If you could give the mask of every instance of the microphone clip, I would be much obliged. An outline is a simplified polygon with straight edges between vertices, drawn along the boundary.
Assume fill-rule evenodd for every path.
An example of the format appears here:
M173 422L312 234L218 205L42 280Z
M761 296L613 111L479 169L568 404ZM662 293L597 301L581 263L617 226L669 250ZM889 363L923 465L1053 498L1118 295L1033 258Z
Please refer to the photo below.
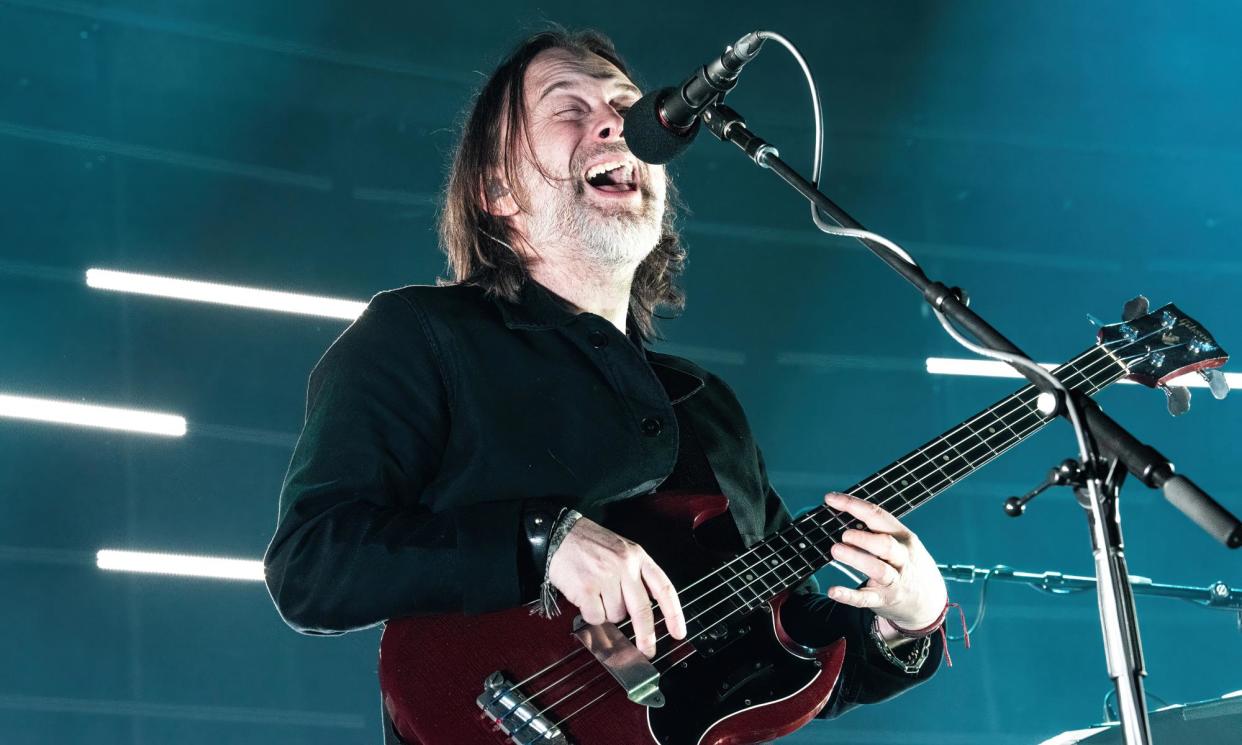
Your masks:
M767 161L768 157L779 157L779 151L773 146L757 136L746 127L744 118L736 111L723 103L715 103L704 109L701 116L701 120L706 128L718 139L735 144L746 153L748 157L761 167L766 168L770 167Z

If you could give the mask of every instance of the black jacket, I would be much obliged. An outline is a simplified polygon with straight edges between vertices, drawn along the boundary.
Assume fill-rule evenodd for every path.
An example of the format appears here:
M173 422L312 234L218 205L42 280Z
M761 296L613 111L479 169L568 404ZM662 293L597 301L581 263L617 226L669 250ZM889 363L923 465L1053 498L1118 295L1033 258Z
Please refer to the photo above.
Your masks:
M570 313L558 297L529 281L518 304L487 298L479 288L411 286L379 294L322 357L310 376L305 425L293 455L280 500L278 527L265 556L266 582L285 622L303 633L330 634L371 626L389 618L432 612L479 612L514 607L531 598L520 567L527 548L520 526L527 505L564 504L592 518L608 503L653 491L672 471L678 455L678 414L691 422L722 493L729 498L735 532L747 547L787 524L790 515L770 484L740 404L725 382L687 360L646 350L599 315ZM884 699L931 675L937 666L939 645L919 675L906 675L884 660L865 635L873 614L834 604L821 595L800 593L781 617L791 634L811 645L846 636L849 653L834 709Z

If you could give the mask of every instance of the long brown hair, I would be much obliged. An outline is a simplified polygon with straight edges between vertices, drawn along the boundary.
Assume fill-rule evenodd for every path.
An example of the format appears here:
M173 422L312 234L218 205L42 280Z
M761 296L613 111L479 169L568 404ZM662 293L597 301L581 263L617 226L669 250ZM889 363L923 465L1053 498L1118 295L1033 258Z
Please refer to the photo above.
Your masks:
M518 239L508 220L489 212L487 202L492 180L500 174L507 184L515 184L523 148L530 148L525 102L525 73L532 60L545 49L562 49L582 58L595 54L632 79L629 69L617 53L611 40L596 31L569 32L557 27L528 36L502 61L476 96L468 112L449 174L438 226L441 246L447 257L448 283L477 285L488 293L517 303L523 284L529 280L528 260L510 248ZM682 207L670 178L661 235L654 249L636 269L629 302L629 317L635 331L645 340L655 337L655 309L661 306L677 311L684 307L684 293L673 283L684 269L685 251L675 222ZM514 194L520 209L526 210L521 194Z

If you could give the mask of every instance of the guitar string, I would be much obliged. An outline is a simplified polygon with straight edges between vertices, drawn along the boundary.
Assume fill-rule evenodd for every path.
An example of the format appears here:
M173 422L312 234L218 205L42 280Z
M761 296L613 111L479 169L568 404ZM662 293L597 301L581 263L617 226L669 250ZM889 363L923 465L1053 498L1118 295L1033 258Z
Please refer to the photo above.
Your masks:
M1032 388L1028 386L1011 395L1004 400L964 422L953 430L946 432L935 440L928 443L923 447L914 452L923 452L925 448L936 445L936 442L942 441L960 431L970 427L971 423L976 421L990 413L995 413L1002 405L1011 404L1020 396ZM739 555L728 561L718 569L708 573L680 590L681 594L710 579L721 571L734 564L747 558L752 554L760 547L757 545L744 553ZM545 667L514 684L514 687L521 687L544 674L565 661L570 658L578 656L581 652L585 652L585 648L581 648L565 657L550 663ZM909 469L904 467L903 460L909 456L913 456L914 453L908 453L908 455L891 464L884 470L875 474L865 482L857 485L864 487L900 467L909 473ZM1083 359L1110 344L1116 343L1110 340L1109 343L1098 344L1089 349L1082 354L1064 364L1062 368L1068 368L1072 365L1076 365ZM718 585L693 600L686 603L686 607L690 605L711 592L718 590L721 585ZM1110 358L1106 349L1104 358L1096 361L1087 367L1092 368L1101 361L1106 361ZM1073 369L1071 374L1086 376L1086 370ZM630 625L630 620L624 620L616 626L620 629ZM564 677L549 684L549 687L564 681ZM545 692L546 687L538 692L531 695L538 695ZM1005 416L1009 416L1011 412L1006 413L996 418L1001 418ZM652 607L655 608L655 603L652 603ZM802 515L801 519L806 517L806 515ZM1017 404L1022 404L1019 400ZM588 660L586 664L591 664ZM577 671L571 671L570 674Z
M999 419L1010 416L1013 412L1027 408L1020 399L1023 394L1029 392L1029 386L1006 398L933 441L884 469L873 477L858 486L864 486L894 470L911 456L926 449L964 429L969 429L972 423L992 412ZM683 607L687 610L694 604L734 580L744 572L750 570L759 563L745 565L740 573L734 565L745 561L752 556L756 557L762 542L679 591L683 595L696 586L717 575L723 581L691 600L686 602ZM568 680L583 670L591 667L595 659L589 656L579 666L568 671L560 677L545 684L542 688L529 694L528 699L534 699ZM513 685L519 688L542 676L557 667L567 664L586 651L585 647L581 647L568 655L551 663ZM1075 375L1086 377L1086 371L1092 369L1100 362L1108 359L1108 354L1083 368L1073 367L1100 349L1101 345L1096 345L1065 364L1063 367L1071 368L1072 373L1066 377L1071 378ZM1003 414L996 414L997 410L1016 403L1018 405ZM632 622L628 619L616 625L622 632ZM734 572L732 579L726 579L723 573L726 568ZM662 613L660 618L652 618L655 623L662 621ZM799 518L800 521L810 517L809 513ZM901 467L909 474L909 468ZM822 531L822 526L815 526Z
M908 458L916 453L923 453L926 448L943 441L956 451L951 442L948 442L948 438L953 435L964 429L968 430L972 424L985 416L989 414L994 414L999 407L1007 403L1014 402L1022 403L1018 399L1024 394L1032 391L1034 387L1028 385L1001 401L988 408L964 422L956 428L945 433L934 440L917 449L914 453L907 454L893 463L883 470L875 474L866 481L857 485L858 488L866 487L876 480L887 474L899 466L910 475L910 470L905 467L904 463ZM1111 358L1122 364L1120 359L1107 348L1113 344L1117 344L1128 341L1122 337L1108 342L1101 342L1084 352L1077 357L1063 364L1060 368L1068 368L1073 365L1075 365L1095 351L1103 351L1105 355L1101 360L1096 360L1097 363ZM570 659L576 656L586 649L580 648L569 655L553 662L522 680L515 684L515 688L523 686L554 668L566 662ZM750 554L755 552L764 542L760 542L750 550L739 555L723 565L718 569L705 575L681 590L680 592L684 593L696 585L709 579L714 575L733 564L745 558ZM583 666L571 671L561 678L549 684L539 691L531 695L532 698L543 693L550 688L562 682L569 677L582 668L590 665L590 659ZM1147 333L1132 340L1128 340L1130 345L1136 344L1154 335L1163 331L1166 327L1163 325ZM697 598L687 603L686 607L722 586L727 585L728 579L725 582L713 588ZM1070 371L1073 375L1080 375L1085 378L1087 377L1086 371L1075 368ZM1003 417L1008 415L1013 412L1008 412L1002 416L998 415L997 418L1012 433L1013 429L1003 422ZM628 619L617 625L618 630L624 627L630 625L630 621ZM811 512L798 518L803 520L810 516ZM977 433L973 433L979 441L986 443L982 438L978 437ZM991 459L987 459L979 464L981 466ZM917 479L915 482L921 485L921 479ZM782 539L788 544L788 540L782 535ZM657 607L654 602L652 605L653 610ZM657 623L663 619L654 619ZM1092 363L1090 367L1094 367L1096 363ZM822 526L815 527L822 530ZM734 579L738 576L735 572ZM1073 376L1067 376L1067 380ZM1172 346L1182 346L1180 344ZM1022 436L1018 436L1019 441ZM1002 450L998 452L1004 452L1004 448ZM1150 349L1147 354L1151 353ZM1134 357L1136 360L1139 356Z
M577 709L555 723L554 727L559 727L595 703L610 695L621 692L622 688L610 686L608 689L595 698L587 702ZM606 675L606 673L601 673L594 678L568 693L558 700L539 712L539 716L559 705L569 698L578 694L584 691L593 683ZM730 618L740 613L747 613L752 612L757 609L743 606L743 608L732 611L728 613L695 635L696 638L702 636L705 632L726 621ZM688 638L672 649L659 656L652 660L653 665L666 659L691 643L692 639ZM966 470L958 475L948 484L942 487L942 491L953 485L959 480L977 469L978 466L967 466ZM1020 436L1023 437L1039 429L1050 420L1043 418L1030 427L1024 430ZM832 521L839 521L834 527L834 529L844 528L848 526L850 520L842 520L842 515L848 513L838 513L833 514ZM761 579L770 574L775 574L779 568L788 564L795 559L788 559L759 577ZM1115 381L1111 380L1099 386L1092 384L1090 386L1096 388L1088 395L1093 395L1104 387ZM711 607L696 616L698 618L708 611L724 602L729 596L726 597ZM786 582L794 581L799 583L806 579L796 574ZM1002 450L985 459L978 465L983 465L1004 451ZM834 542L830 533L820 524L819 528L824 531L829 542ZM698 650L691 649L687 655L676 662L683 661ZM1038 409L1031 409L1027 414L1034 414L1039 417ZM743 588L753 585L758 584L758 580L746 584ZM666 634L658 639L656 643L670 637ZM783 591L796 585L791 584L782 590ZM766 590L770 591L772 589L764 585ZM821 539L815 539L815 544ZM817 544L815 549L820 550ZM1025 406L1030 406L1029 402Z
M1041 414L1037 408L1031 408L1033 404L1029 401L1021 402L1021 407L1027 409L1023 416L1023 419L1032 414L1036 416L1036 422L1032 426L1027 428L1019 435L1017 440L1004 447L999 451L994 450L991 446L987 445L983 438L976 436L988 449L992 452L976 464L971 464L967 462L966 468L952 477L948 483L938 488L942 491L955 484L963 478L969 475L975 470L993 459L1003 452L1019 442L1024 437L1041 428L1049 419ZM692 642L694 638L698 637L715 626L726 621L730 617L739 613L746 613L753 612L755 609L744 606L743 608L737 609L726 615L697 634L689 639L684 640L680 645L653 660L653 664L667 658ZM584 690L597 680L604 676L601 673L591 680L579 687L544 709L539 712L541 715L553 707L558 705L572 696ZM577 714L597 701L607 696L620 690L619 688L613 688L611 687L600 695L585 704L558 722L558 726ZM1087 395L1092 395L1107 386L1111 384L1121 377L1121 374L1115 374L1110 378L1105 380L1101 383L1090 383L1090 387L1095 388ZM1128 359L1132 361L1139 360L1152 354L1159 351L1165 351L1184 345L1182 344L1176 344L1174 345L1167 345L1163 348L1159 350L1147 350L1142 354L1130 356ZM773 569L760 576L761 579L768 574L776 573L777 569L788 564L795 559L787 559L779 564L775 564ZM1006 401L1017 401L1021 394L1030 392L1030 387L1023 389L1007 398ZM825 529L823 525L817 525L815 526L824 532L830 543L835 541L830 533ZM788 582L792 581L801 582L806 579L801 576L795 570L793 578L784 581ZM1157 330L1145 335L1139 339L1135 340L1131 340L1131 343L1135 343L1159 332L1163 329L1157 329ZM1062 366L1064 368L1085 357L1090 351L1085 353L1074 360ZM1073 370L1072 373L1081 375L1090 382L1090 379L1082 370ZM788 527L775 535L780 535L787 545L790 545L788 539L781 535L788 530ZM683 661L697 651L692 649L677 662ZM910 503L903 499L902 500L905 506L912 510L918 506L918 504L912 506ZM926 501L935 496L940 492L931 493L929 490L929 494L922 501ZM789 589L795 585L791 584L783 588L777 593L773 593L773 596ZM796 558L800 558L809 566L813 566L800 553ZM842 513L834 513L832 520L839 520ZM894 496L900 498L901 494L899 490L894 489ZM839 528L846 527L847 523L839 523L834 527ZM880 504L883 508L890 500L887 498ZM926 447L934 444L934 441L923 448L919 448L917 452L922 452ZM667 634L657 639L657 643L662 640L668 638ZM998 407L994 406L982 413L985 414ZM1103 348L1107 346L1107 342L1106 344L1097 345L1097 348ZM712 609L724 601L723 599L712 606ZM771 592L765 581L764 586L765 590ZM815 545L816 550L823 554L818 545ZM1123 371L1129 368L1122 362ZM974 421L979 417L977 416L966 422ZM974 451L976 446L967 451L969 453ZM1066 378L1067 382L1072 376L1067 374ZM941 475L947 475L940 469L936 469L941 471ZM966 458L961 456L959 451L959 455L965 462ZM779 553L774 551L775 555L779 558ZM872 479L862 483L870 483ZM749 584L759 584L756 581ZM701 612L695 619L702 615ZM791 523L790 528L795 525ZM756 593L756 597L759 598L758 593ZM662 619L656 621L658 624ZM1118 359L1119 364L1122 361ZM889 484L890 488L893 485ZM729 599L727 596L725 599Z
M1006 398L1003 402L987 409L953 430L928 443L911 454L921 453L939 442L944 441L955 451L959 453L959 459L965 462L965 468L951 476L938 466L932 460L928 461L941 476L949 479L948 483L938 487L942 490L952 485L971 472L1014 445L1023 437L1047 423L1047 418L1041 417L1036 423L1019 434L1014 442L1003 446L1001 450L996 450L983 438L974 433L979 442L990 451L985 457L976 463L971 463L967 456L963 456L959 450L947 441L948 437L964 429L969 429L969 425L988 414L995 414L1003 406L1007 404L1016 404L1011 409L997 419L1008 416L1018 411L1023 411L1023 418L1033 414L1040 416L1037 409L1032 408L1032 402L1022 400L1023 394L1028 394L1033 391L1033 387L1029 386ZM1091 369L1096 367L1098 363L1109 359L1108 354L1092 363L1086 368L1070 368L1100 349L1105 345L1098 345L1072 360L1061 367L1070 369L1066 371L1067 381L1075 377L1082 377L1088 381L1097 373ZM814 570L811 564L800 552L794 558L786 559L775 564L775 568L770 569L759 575L759 579L750 581L743 585L743 589L750 588L756 593L756 598L763 602L753 587L770 575L775 574L782 568L799 559L805 563ZM826 537L830 543L834 541L827 525L818 523L812 520L813 530L818 530L823 533L823 537L811 539L812 546L823 556L827 557L818 544ZM791 529L798 531L801 538L810 538L798 529L798 522L806 521L807 518L812 517L812 513L807 513L772 537L779 536L786 542L788 547L792 547L792 543L786 535ZM529 697L533 699L572 676L579 671L589 666L592 660L588 660L585 664L573 670ZM686 604L686 608L705 597L712 592L722 587L734 589L729 583L736 579L741 574L735 574L732 580L726 580ZM588 686L603 674L597 676L544 709L540 714L558 705L571 696L579 692ZM858 487L865 487L880 479L882 475L891 472L898 464L894 465L859 484ZM762 542L725 565L722 569L734 563L750 554L754 554L766 542ZM692 617L691 621L695 620L733 596L727 596L705 610ZM547 670L585 650L579 650L568 657L529 677L526 681L533 679ZM830 520L834 527L844 527L847 523L840 522L840 513L836 513ZM694 583L684 589L689 589L721 571L717 570ZM749 565L745 568L751 570L762 564L766 566L770 559L765 560ZM755 609L745 605L742 609L735 611L729 615L741 612L750 612ZM922 486L923 482L935 474L928 474L927 477L916 479L915 484ZM691 640L686 640L682 645L656 660L664 659ZM967 455L973 453L981 446L975 445L967 449ZM781 555L778 549L770 548L779 560ZM912 509L910 502L902 499L903 505ZM901 491L894 489L894 496L901 498ZM726 616L711 626L715 626L725 620L730 616ZM667 635L657 638L657 643L669 637ZM880 506L884 506L891 500L887 497ZM764 581L764 590L772 591ZM656 624L662 622L663 618L655 619ZM924 490L929 492L929 496L934 496L925 486ZM734 590L736 595L740 595L741 591ZM994 440L995 436L990 436L987 440ZM702 631L693 638L702 635ZM1012 428L1006 425L1009 430L1013 432ZM887 483L889 487L893 488L891 483ZM805 578L797 577L799 581ZM1109 380L1105 385L1113 381ZM909 469L904 469L909 473ZM1100 386L1095 389L1099 390Z
M919 448L913 453L909 454L902 459L860 484L855 488L868 486L885 474L889 473L910 456L923 452L928 448L936 444L940 441L944 441L950 436L964 429L968 429L970 425L974 422L990 413L994 414L998 409L1007 404L1017 404L1013 409L1002 415L998 415L998 419L1012 415L1016 411L1025 410L1023 416L1029 415L1032 411L1030 402L1021 400L1022 395L1033 391L1033 386L1027 386L1003 400L963 423L956 428ZM741 554L712 572L696 581L682 590L683 594L686 591L718 574L723 570L757 552L763 544L763 541L742 554ZM581 666L570 671L558 679L548 684L538 691L531 694L528 698L532 699L544 693L568 679L581 670L590 666L593 659L588 659ZM542 675L551 669L563 663L565 663L582 652L586 651L585 648L581 648L563 658L552 663L546 667L516 684L515 687L519 687ZM1087 372L1097 366L1099 362L1107 361L1112 358L1107 354L1106 355L1092 363L1085 368L1074 368L1068 371L1067 381L1078 375L1085 379L1089 379L1088 375L1095 375L1095 371ZM688 607L694 603L699 601L706 597L711 593L723 587L727 587L733 589L728 585L733 579L726 579L721 583L711 588L694 599L686 603L684 607ZM1102 345L1096 345L1074 359L1066 363L1062 367L1067 368L1078 363L1093 353L1101 349ZM996 455L1015 444L1024 435L1017 435L1018 440L999 451L994 451L989 445L989 450L993 450ZM815 528L828 535L824 526L813 523ZM813 512L799 517L799 522L813 516ZM629 619L618 625L619 629L630 624ZM752 569L760 564L757 562L754 564L747 565L745 569ZM935 466L933 461L932 466L943 475L946 475L943 470ZM915 481L916 484L921 486L924 479L920 478ZM967 473L977 466L973 466L967 465ZM734 579L741 575L734 569ZM656 623L662 622L663 617L654 619ZM710 610L720 604L718 602L706 610ZM963 474L958 474L955 478L960 478ZM905 469L903 465L903 469L909 474L909 469ZM791 527L795 526L797 522L791 523ZM1007 427L1012 434L1013 429ZM661 637L657 642L661 641L665 637ZM788 527L781 532L785 532L789 529ZM782 539L788 541L782 534ZM690 620L693 620L699 616L695 616ZM949 484L955 483L952 479ZM819 550L818 546L815 546L816 550ZM947 488L947 485L941 488ZM982 442L982 438L978 438ZM929 477L933 474L928 474ZM823 555L822 551L819 552Z

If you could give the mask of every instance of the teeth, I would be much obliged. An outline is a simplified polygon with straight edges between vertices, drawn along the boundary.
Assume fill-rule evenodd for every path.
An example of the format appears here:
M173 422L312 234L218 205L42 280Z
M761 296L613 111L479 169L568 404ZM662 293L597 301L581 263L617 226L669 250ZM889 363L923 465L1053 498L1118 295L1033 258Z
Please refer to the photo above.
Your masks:
M630 180L629 177L632 173L632 168L624 161L615 161L602 163L591 168L586 174L587 180L592 179L599 175L611 170L619 168L625 168L623 175L627 177L626 180Z

